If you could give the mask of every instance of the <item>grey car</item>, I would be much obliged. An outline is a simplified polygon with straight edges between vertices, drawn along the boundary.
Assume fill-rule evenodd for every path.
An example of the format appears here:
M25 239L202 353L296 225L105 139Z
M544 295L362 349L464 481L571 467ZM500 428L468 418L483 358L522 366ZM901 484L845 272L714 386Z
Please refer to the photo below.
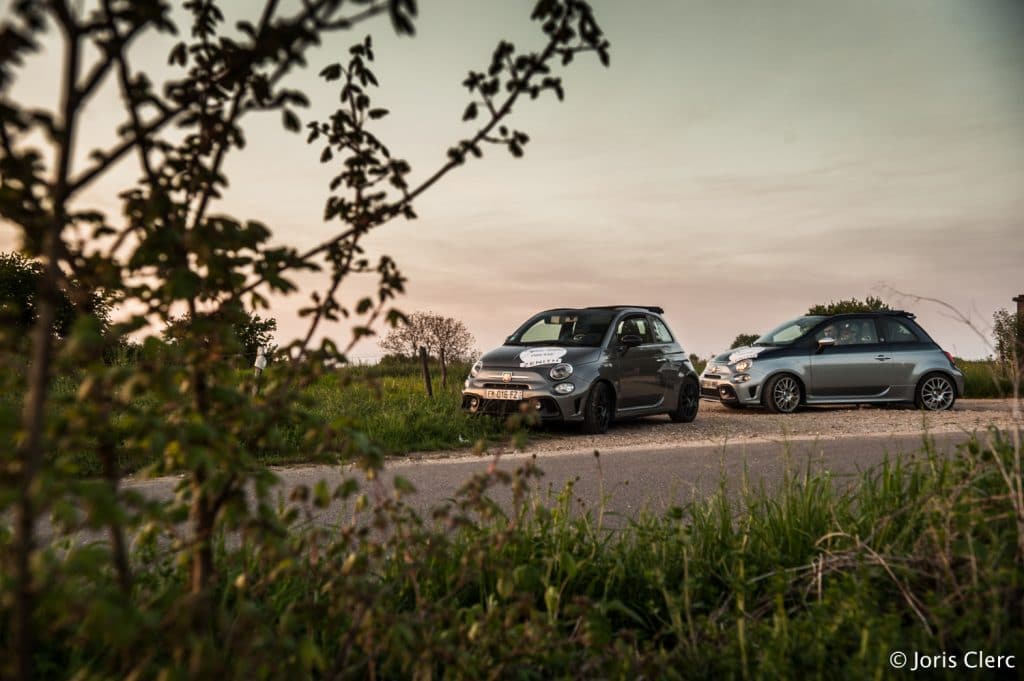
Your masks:
M826 316L804 316L787 322L760 337L752 346L737 348L721 354L710 361L700 377L701 397L718 400L729 408L762 405L776 412L793 412L802 405L911 402L920 408L935 411L950 409L964 390L964 375L955 365L952 355L942 350L915 321L913 314L902 311L877 311Z
M580 423L587 433L604 433L614 419L667 413L673 421L692 422L697 415L700 400L697 373L662 316L662 308L653 306L608 306L604 307L550 309L533 316L506 339L504 345L489 352L473 365L463 391L462 408L470 412L500 415L518 411L524 405L544 421Z

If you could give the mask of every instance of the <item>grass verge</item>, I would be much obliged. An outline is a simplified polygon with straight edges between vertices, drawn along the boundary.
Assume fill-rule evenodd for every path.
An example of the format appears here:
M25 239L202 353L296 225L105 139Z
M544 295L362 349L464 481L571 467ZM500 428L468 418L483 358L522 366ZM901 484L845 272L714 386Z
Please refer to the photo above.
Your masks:
M794 472L772 493L754 487L737 500L723 491L660 516L643 516L615 531L603 527L601 513L575 513L571 485L552 500L530 491L537 472L531 463L511 475L492 470L469 481L457 498L424 521L400 502L409 484L399 479L390 491L373 482L364 494L353 481L292 496L310 513L333 497L349 504L353 519L336 528L298 527L305 513L293 509L281 518L290 533L246 531L241 542L223 543L217 562L223 578L206 598L189 597L186 570L153 546L137 558L135 587L126 596L101 578L59 595L61 616L40 623L42 667L83 678L185 676L228 679L363 678L613 678L801 678L834 679L888 678L892 651L958 657L959 668L929 669L929 677L962 678L966 651L1019 655L1024 649L1024 515L1019 451L1009 434L993 431L945 459L926 447L917 457L895 459L867 472L852 486L824 474ZM489 501L494 487L512 485L511 509ZM65 561L79 560L90 547L66 547Z

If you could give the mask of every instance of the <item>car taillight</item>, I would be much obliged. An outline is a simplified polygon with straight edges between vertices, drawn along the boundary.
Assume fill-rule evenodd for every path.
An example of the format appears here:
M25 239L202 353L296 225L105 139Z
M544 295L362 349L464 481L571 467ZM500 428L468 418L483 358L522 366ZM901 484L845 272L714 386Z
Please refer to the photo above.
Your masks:
M952 366L956 366L954 357L951 353L947 351L943 351L943 353L947 358Z

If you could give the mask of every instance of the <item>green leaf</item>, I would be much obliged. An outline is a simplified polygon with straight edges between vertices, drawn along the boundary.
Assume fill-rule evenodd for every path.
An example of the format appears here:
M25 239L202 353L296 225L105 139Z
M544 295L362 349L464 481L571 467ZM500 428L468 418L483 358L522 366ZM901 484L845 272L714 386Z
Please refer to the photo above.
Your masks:
M319 75L329 82L340 78L342 71L341 65L339 63L335 63L329 65L320 71Z
M178 64L184 67L187 63L187 50L185 42L179 42L171 51L168 60L168 64Z
M293 132L298 132L301 128L301 124L297 115L289 109L283 109L283 124L286 129Z

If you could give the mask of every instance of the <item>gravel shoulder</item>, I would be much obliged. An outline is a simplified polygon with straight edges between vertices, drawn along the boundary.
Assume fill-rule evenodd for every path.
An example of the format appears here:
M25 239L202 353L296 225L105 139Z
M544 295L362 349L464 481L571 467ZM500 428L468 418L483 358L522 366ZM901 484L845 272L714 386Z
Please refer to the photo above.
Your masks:
M606 451L620 449L653 449L665 447L720 445L729 443L794 441L811 439L830 440L848 437L982 431L993 425L1003 427L1024 426L1019 409L1017 419L1013 415L1013 399L960 399L951 411L925 412L909 407L846 406L805 408L793 414L775 414L763 409L731 410L714 401L702 400L697 420L690 424L674 423L665 416L642 418L617 423L604 435L583 435L577 429L566 426L545 428L541 437L531 438L526 450L530 454ZM440 452L415 453L401 458L417 460L454 458L479 456L469 449ZM507 448L491 447L489 453L508 452Z

